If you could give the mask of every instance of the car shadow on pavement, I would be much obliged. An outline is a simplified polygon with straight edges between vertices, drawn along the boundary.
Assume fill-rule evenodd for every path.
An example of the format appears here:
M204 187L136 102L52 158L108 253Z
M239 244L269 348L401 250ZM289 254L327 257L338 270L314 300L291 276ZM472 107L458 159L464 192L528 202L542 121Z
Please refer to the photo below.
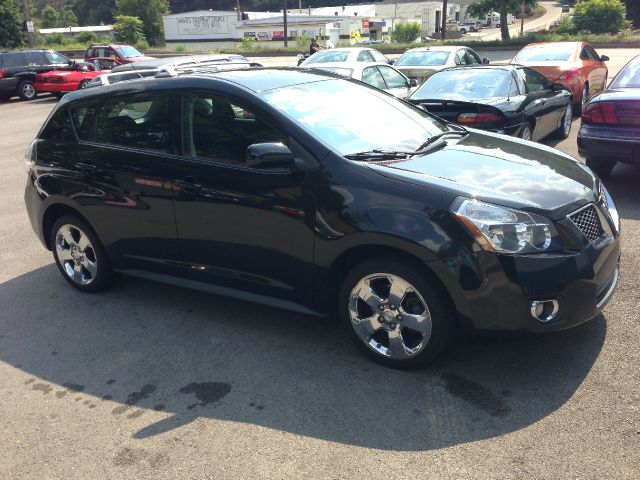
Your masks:
M494 437L525 428L562 407L582 383L602 349L607 329L603 315L573 330L544 335L506 334L461 336L436 364L423 370L399 371L375 365L357 350L332 319L315 318L124 276L111 291L96 295L80 294L65 283L53 264L0 284L0 360L27 373L25 384L10 387L32 395L45 395L52 408L79 409L92 408L95 415L110 416L134 438L142 440L180 427L199 417L251 424L344 444L396 451L423 451ZM142 416L153 417L144 428L138 426Z

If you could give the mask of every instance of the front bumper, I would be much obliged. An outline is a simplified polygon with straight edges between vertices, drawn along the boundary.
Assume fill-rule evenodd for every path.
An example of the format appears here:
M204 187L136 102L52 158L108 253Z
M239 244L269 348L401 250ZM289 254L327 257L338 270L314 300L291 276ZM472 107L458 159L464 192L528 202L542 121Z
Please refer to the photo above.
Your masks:
M623 163L636 163L640 164L640 128L601 126L582 124L577 139L579 154L584 157L589 158L601 158Z
M455 278L444 282L451 295L463 325L481 330L525 330L539 332L562 330L581 324L597 316L611 298L616 288L619 275L620 243L618 233L594 246L585 238L560 252L526 255L510 255L481 251L473 255L466 255L447 260L436 273L443 279L443 271ZM558 307L557 315L549 321L538 320L532 313L532 302L556 300ZM580 233L570 220L566 219L555 224L575 238L580 238Z

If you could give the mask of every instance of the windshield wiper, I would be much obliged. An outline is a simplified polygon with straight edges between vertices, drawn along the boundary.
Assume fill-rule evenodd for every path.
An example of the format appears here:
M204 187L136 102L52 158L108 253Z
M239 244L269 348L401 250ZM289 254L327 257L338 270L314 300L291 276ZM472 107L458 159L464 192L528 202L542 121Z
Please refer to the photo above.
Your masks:
M428 139L417 148L414 154L423 153L434 148L446 145L446 141L442 140L444 137L452 135L460 136L462 137L468 135L468 130L461 126L451 124L450 127L455 127L455 130L450 130L442 132L433 136Z
M383 160L402 159L406 158L415 154L415 152L403 151L398 151L378 149L372 149L374 150L362 151L344 155L345 158L355 160L370 159L379 160Z

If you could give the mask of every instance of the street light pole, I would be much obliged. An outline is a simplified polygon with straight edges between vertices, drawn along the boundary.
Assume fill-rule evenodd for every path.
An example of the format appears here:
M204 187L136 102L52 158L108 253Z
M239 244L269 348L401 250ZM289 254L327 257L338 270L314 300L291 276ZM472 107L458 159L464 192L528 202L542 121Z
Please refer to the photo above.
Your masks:
M288 35L287 14L287 0L283 0L283 11L284 35L284 47L287 48L288 46Z
M521 22L520 35L523 36L524 34L524 24L525 4L525 0L522 0L521 5Z

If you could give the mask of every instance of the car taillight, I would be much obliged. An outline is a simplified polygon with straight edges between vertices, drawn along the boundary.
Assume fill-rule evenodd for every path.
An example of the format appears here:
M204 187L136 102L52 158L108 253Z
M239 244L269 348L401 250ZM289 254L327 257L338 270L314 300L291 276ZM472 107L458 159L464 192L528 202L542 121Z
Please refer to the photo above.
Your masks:
M0 69L0 79L4 78L4 76L5 70L1 68Z
M32 141L25 152L25 165L28 173L32 173L31 172L36 162L37 158L37 139Z
M559 80L564 81L569 80L580 73L580 69L578 68L572 68L562 73L558 79Z
M588 105L582 114L582 122L587 123L591 123L618 124L618 120L613 102L596 102Z
M457 116L457 121L460 123L492 123L501 121L502 117L496 114L490 113L463 113Z

